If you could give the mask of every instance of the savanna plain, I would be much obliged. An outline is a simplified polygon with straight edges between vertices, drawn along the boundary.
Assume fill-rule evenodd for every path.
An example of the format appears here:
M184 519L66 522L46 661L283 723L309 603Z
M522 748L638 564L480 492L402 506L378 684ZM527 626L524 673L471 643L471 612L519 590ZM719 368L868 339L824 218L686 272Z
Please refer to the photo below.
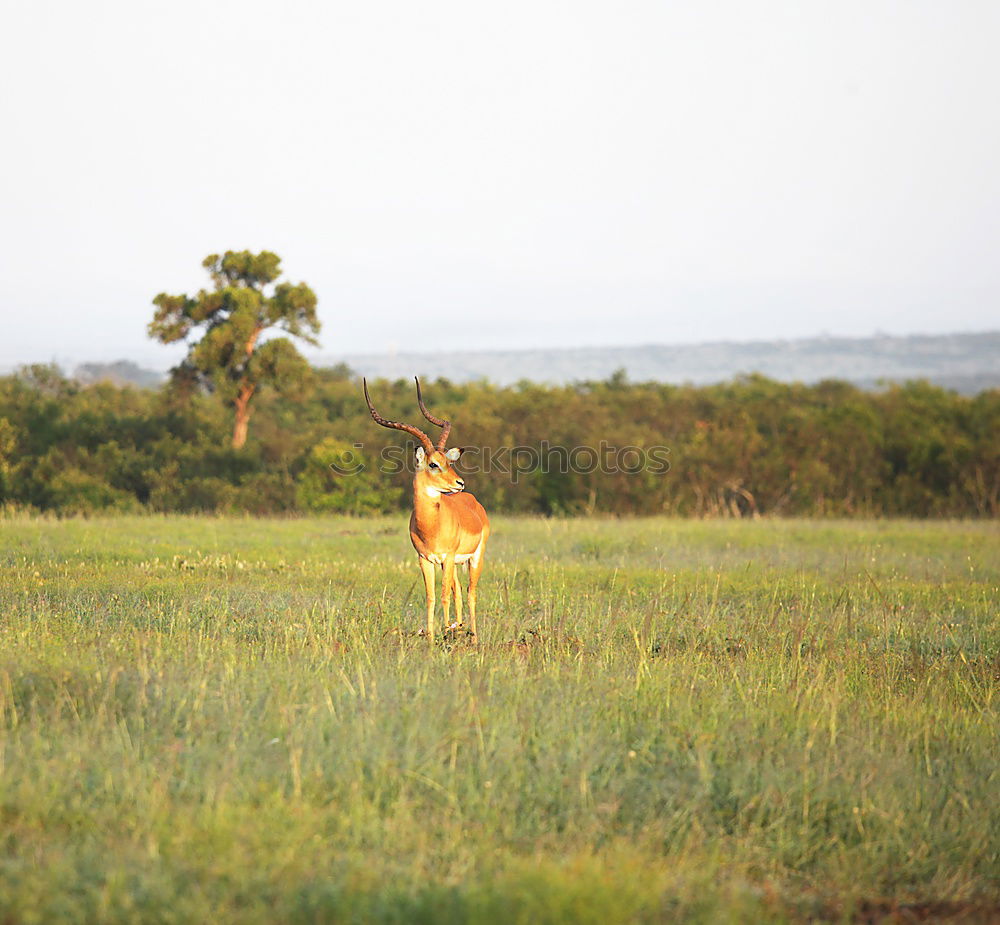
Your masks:
M524 922L1000 920L1000 527L996 522L571 520L496 517L480 593L478 646L457 631L431 646L421 635L424 591L402 517L282 519L152 517L0 520L0 920L6 923L111 922Z

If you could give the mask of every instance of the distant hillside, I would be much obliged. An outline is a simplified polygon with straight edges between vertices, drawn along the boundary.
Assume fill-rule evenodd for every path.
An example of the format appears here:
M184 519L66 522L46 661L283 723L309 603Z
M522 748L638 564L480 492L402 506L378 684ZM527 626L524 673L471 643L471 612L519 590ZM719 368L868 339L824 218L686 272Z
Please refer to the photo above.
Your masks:
M925 379L964 394L975 394L989 388L1000 388L1000 331L942 335L878 336L867 338L817 338L750 342L714 342L685 345L652 344L628 347L598 347L524 350L328 355L310 358L314 365L327 367L345 363L353 372L373 378L445 377L459 383L482 378L501 386L524 380L557 384L583 380L604 380L623 368L629 380L705 384L728 380L740 374L759 373L779 381L811 383L830 378L847 380L868 389L885 382ZM72 377L85 386L101 381L155 388L167 379L165 373L143 367L129 359L103 363L86 363L76 366Z
M723 341L690 345L647 345L631 347L600 347L539 350L340 355L321 358L319 365L347 364L356 372L371 377L403 378L415 375L442 376L459 382L482 378L501 385L524 380L555 383L607 378L621 368L631 380L703 384L731 379L735 375L758 372L780 381L814 382L829 378L844 379L870 388L882 381L901 381L922 378L970 395L1000 385L1000 331L969 334L894 336L863 338L818 338L736 343Z
M132 385L140 387L156 387L166 379L165 375L159 372L143 368L128 359L107 363L87 363L77 366L72 377L83 385L90 385L100 382L109 382L116 385Z

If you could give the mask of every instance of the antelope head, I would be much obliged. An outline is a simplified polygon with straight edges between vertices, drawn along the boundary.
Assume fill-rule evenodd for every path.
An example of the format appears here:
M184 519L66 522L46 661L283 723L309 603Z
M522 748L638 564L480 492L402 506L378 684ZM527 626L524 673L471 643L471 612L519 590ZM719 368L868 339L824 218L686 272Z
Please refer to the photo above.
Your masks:
M414 436L419 442L415 452L415 471L414 482L415 490L431 498L436 498L443 494L454 494L464 490L465 482L452 465L459 459L463 450L457 447L445 449L451 426L451 422L433 416L423 403L419 381L415 376L418 404L426 419L442 430L436 447L427 435L417 427L385 419L377 411L371 402L366 382L363 378L365 398L372 417L376 423L384 427L401 430Z

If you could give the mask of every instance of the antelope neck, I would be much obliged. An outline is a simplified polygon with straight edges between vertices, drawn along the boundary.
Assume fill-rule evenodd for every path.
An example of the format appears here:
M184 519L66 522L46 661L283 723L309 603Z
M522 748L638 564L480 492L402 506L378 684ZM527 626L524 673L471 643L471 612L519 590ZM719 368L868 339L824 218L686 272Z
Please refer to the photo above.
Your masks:
M415 519L418 530L422 535L429 536L434 535L440 519L440 494L436 494L432 497L427 493L428 486L427 481L418 477L413 482L414 492L413 496Z

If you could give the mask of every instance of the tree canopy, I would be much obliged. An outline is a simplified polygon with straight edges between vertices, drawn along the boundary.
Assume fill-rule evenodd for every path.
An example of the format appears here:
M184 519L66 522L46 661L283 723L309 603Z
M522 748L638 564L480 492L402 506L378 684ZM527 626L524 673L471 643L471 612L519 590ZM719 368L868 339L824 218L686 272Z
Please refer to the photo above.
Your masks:
M196 296L159 294L153 300L156 310L147 330L150 336L166 344L188 339L195 331L203 331L201 339L191 342L185 360L173 370L172 385L178 389L201 387L219 395L235 412L231 446L239 450L247 439L251 401L265 384L284 391L297 386L309 375L310 366L287 337L267 337L265 331L275 328L315 346L320 324L316 314L317 296L305 283L278 282L281 259L273 252L228 251L223 255L208 255L202 264L209 272L214 288L200 290Z
M513 388L426 380L423 393L435 410L454 422L455 443L468 448L460 463L471 489L491 513L644 515L656 512L699 517L808 516L1000 517L1000 389L966 397L919 381L870 392L836 380L813 385L783 384L756 376L704 387L594 381L559 387L525 384ZM225 444L232 414L212 395L197 393L181 404L169 387L143 389L100 383L83 388L47 366L0 377L0 509L53 511L64 514L110 511L246 512L260 514L324 511L358 514L406 509L412 492L408 435L378 427L370 419L359 381L343 369L316 369L306 395L265 389L255 403L253 440L239 451ZM414 421L417 413L412 379L370 383L382 413L394 420Z

